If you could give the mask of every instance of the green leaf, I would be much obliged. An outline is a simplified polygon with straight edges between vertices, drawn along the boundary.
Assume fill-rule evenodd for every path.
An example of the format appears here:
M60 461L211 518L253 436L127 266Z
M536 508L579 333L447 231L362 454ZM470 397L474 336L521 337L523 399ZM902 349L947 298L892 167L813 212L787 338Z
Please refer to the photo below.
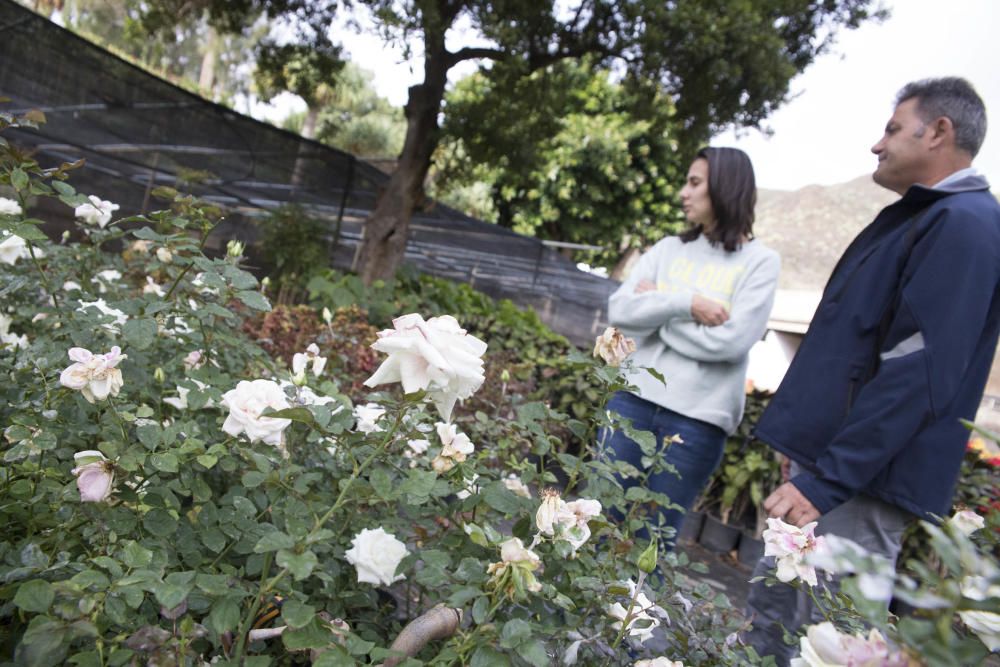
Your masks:
M504 624L501 634L500 645L505 648L516 648L523 642L531 638L531 625L522 619L512 619Z
M267 479L268 475L258 471L248 471L241 477L244 487L249 488L255 488L263 483Z
M287 600L282 604L281 613L283 619L288 626L292 628L301 628L307 625L315 616L315 608L305 604L297 600Z
M235 629L239 623L240 619L240 606L237 600L230 597L225 597L216 600L213 604L211 611L208 617L208 624L211 629L218 634L222 634L224 631Z
M394 497L393 488L393 482L388 473L384 468L376 468L371 473L369 480L372 487L381 499L386 500L390 500Z
M325 648L333 639L333 634L329 628L322 623L318 617L314 616L304 627L297 629L289 629L282 634L282 641L286 649L292 651L316 648Z
M58 193L62 195L68 196L72 196L76 194L75 189L67 183L62 181L57 180L53 180L51 184L54 190Z
M208 469L210 469L218 462L218 458L216 456L208 454L204 454L196 457L196 461L201 465Z
M15 167L10 174L10 180L11 184L15 189L20 190L24 189L28 183L28 175L19 167Z
M152 344L156 337L158 328L155 320L151 318L135 318L127 320L122 328L122 332L125 339L130 345L140 350L146 349Z
M313 667L354 667L358 664L353 657L338 647L334 647L324 651L312 662Z
M153 552L143 547L134 541L130 541L125 546L122 553L122 558L127 567L132 568L139 568L144 567L150 564L152 560Z
M190 593L192 588L191 583L186 585L170 583L164 583L154 586L153 592L159 604L168 609L173 609L182 603Z
M47 611L54 599L54 592L50 583L43 580L36 579L25 582L18 588L14 599L14 603L17 607L26 612L43 613Z
M171 452L165 452L163 453L155 453L150 456L150 462L156 469L162 472L177 473L179 469L179 462L177 456Z
M163 429L159 424L155 423L144 424L136 428L136 434L140 442L146 447L151 450L156 449L159 445L162 439L162 435Z
M144 528L156 537L168 537L174 534L177 529L178 522L167 510L159 508L154 508L147 513L143 519L143 524Z
M550 660L545 650L544 644L539 639L534 639L523 643L518 647L517 652L520 656L530 664L536 667L546 667L550 664Z
M308 578L318 562L317 556L311 551L306 551L300 554L296 554L286 549L283 549L277 552L276 561L279 566L288 569L297 581Z
M254 553L264 553L276 551L283 549L289 549L294 548L296 542L294 538L280 531L274 531L266 534L261 537L253 548Z
M511 663L510 659L500 652L493 648L488 646L479 646L471 657L470 667L508 667Z
M511 492L502 482L498 481L487 485L481 494L484 501L492 508L504 514L515 514L519 512L521 508L521 503L518 497Z
M250 290L243 290L236 293L237 298L252 309L266 312L271 310L271 306L267 299L259 292Z

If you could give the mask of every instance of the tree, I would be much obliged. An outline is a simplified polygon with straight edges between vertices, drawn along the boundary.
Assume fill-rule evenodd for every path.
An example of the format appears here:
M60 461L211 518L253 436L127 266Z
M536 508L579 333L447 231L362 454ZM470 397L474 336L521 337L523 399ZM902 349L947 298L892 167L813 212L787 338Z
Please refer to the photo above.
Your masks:
M699 137L730 124L757 125L787 98L789 80L828 46L837 28L853 28L872 16L871 0L681 0L667 3L662 0L576 0L570 3L540 0L357 0L352 4L370 9L381 35L423 52L423 81L411 87L405 108L407 131L398 165L365 225L360 258L364 281L392 277L404 254L410 217L424 203L424 183L440 138L439 122L449 69L466 60L501 62L518 66L522 76L566 59L592 58L595 65L609 65L635 78L656 81L675 102L684 131ZM240 27L243 17L260 12L310 26L311 31L298 31L307 40L324 41L323 22L334 9L332 3L301 0L148 0L149 13L168 23L184 11L205 7L219 29ZM482 45L448 48L446 35L459 24Z
M689 156L678 150L676 117L673 102L648 82L613 83L606 70L594 70L584 63L563 62L511 82L502 63L460 81L447 96L447 111L434 181L446 201L453 193L480 192L488 201L471 204L478 215L519 232L551 240L604 246L604 250L582 258L589 263L612 268L629 248L641 248L682 227L684 218L674 203L677 188L683 180ZM508 87L510 104L496 105L497 91Z

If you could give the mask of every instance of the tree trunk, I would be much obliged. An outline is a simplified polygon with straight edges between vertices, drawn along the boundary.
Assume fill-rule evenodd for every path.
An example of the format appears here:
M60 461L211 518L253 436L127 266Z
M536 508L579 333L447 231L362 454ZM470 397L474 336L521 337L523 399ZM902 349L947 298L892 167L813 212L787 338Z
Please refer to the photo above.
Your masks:
M425 179L431 163L432 155L438 144L439 138L437 118L441 108L449 65L442 32L438 38L425 37L425 75L424 82L409 89L409 97L405 109L407 128L404 144L397 166L384 190L377 200L375 209L365 222L358 263L361 278L368 286L377 280L389 280L394 276L405 255L409 224L414 210L423 203Z
M307 157L303 154L310 149L305 142L299 142L296 160L293 167L290 185L297 187L301 185L306 172L307 162ZM318 103L314 103L307 108L300 134L303 137L310 140L315 138L319 112Z
M209 31L207 43L200 67L199 78L199 89L207 94L210 99L214 99L213 89L215 82L215 69L217 57L218 36L214 28L209 27Z

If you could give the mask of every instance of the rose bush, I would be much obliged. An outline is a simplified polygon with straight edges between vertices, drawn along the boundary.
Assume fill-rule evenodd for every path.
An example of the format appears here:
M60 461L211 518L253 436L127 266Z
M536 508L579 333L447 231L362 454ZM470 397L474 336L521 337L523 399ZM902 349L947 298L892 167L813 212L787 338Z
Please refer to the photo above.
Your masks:
M400 312L400 326L373 341L382 367L373 372L381 391L352 400L341 391L354 383L317 364L322 348L296 373L294 353L309 353L310 337L268 352L244 331L243 319L271 308L258 280L240 267L239 247L231 246L225 257L209 258L202 250L224 211L187 195L158 189L167 209L141 217L100 220L116 210L78 194L67 180L77 164L47 168L0 142L0 185L14 212L0 215L0 230L23 239L26 253L0 267L0 298L6 335L18 338L0 346L0 405L4 463L0 475L0 651L5 661L23 665L228 664L376 664L388 661L388 647L409 621L438 606L463 610L460 627L435 636L409 664L464 665L634 664L743 665L761 661L737 639L746 621L708 584L692 582L684 553L665 554L648 582L650 552L634 533L650 526L649 503L670 501L639 486L623 494L618 478L646 474L603 459L596 440L599 428L614 425L635 438L655 471L663 443L598 408L623 385L621 370L576 352L559 364L586 378L593 419L583 420L500 388L489 405L475 406L473 393L489 374L480 341L462 331L462 320ZM56 198L72 211L89 204L102 213L94 225L82 221L74 240L52 244L30 215L39 198ZM991 586L999 582L967 537L934 530L951 570ZM993 599L973 600L939 578L950 605L944 612L994 612ZM587 446L574 454L561 447L566 432ZM891 641L909 640L902 622L898 631L878 626ZM923 649L938 647L931 632L915 631ZM0 126L34 122L0 114ZM555 461L564 478L547 471ZM562 492L543 491L559 481Z
M223 664L265 665L312 661L324 665L381 663L405 623L439 604L463 610L460 631L431 642L416 657L432 664L553 664L566 659L624 665L686 651L692 622L674 594L706 613L706 632L690 665L740 663L743 649L723 641L739 624L728 612L709 619L720 603L714 593L677 578L631 590L620 582L636 580L639 547L630 532L643 525L647 494L623 495L616 473L595 451L567 454L550 424L587 440L613 416L589 424L512 393L496 392L496 416L462 404L484 380L483 343L463 331L458 318L400 313L400 326L374 340L379 389L353 405L318 339L297 340L272 356L245 334L241 320L271 308L258 280L242 269L235 245L223 258L208 258L202 249L224 211L192 197L160 189L165 211L116 220L114 204L78 194L68 181L75 164L48 169L0 143L0 194L18 204L0 217L0 229L24 240L26 253L0 268L0 298L7 333L25 341L0 347L0 402L4 463L0 476L0 651L6 660L26 665ZM627 607L639 595L663 608L657 652L619 634L608 608L616 602ZM70 241L51 243L30 213L45 196L85 215ZM549 457L565 472L563 504L551 535L540 535L534 522L540 490L558 482L545 468ZM623 385L618 370L578 355L565 363L600 388L600 402ZM605 518L612 508L631 518L620 528ZM0 114L0 125L32 123Z

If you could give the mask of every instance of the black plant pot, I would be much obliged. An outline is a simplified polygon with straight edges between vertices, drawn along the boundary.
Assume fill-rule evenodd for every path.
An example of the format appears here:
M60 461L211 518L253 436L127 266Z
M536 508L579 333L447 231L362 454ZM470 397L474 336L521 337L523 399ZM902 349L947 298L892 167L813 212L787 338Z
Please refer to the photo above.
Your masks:
M681 525L678 536L678 542L682 542L693 543L697 542L703 525L705 514L699 511L688 511Z
M753 568L763 556L765 547L763 540L755 538L754 533L745 531L741 533L738 549L738 559L740 563Z
M725 523L713 516L706 514L698 542L708 550L719 553L728 553L737 547L741 531L739 527L733 526Z

